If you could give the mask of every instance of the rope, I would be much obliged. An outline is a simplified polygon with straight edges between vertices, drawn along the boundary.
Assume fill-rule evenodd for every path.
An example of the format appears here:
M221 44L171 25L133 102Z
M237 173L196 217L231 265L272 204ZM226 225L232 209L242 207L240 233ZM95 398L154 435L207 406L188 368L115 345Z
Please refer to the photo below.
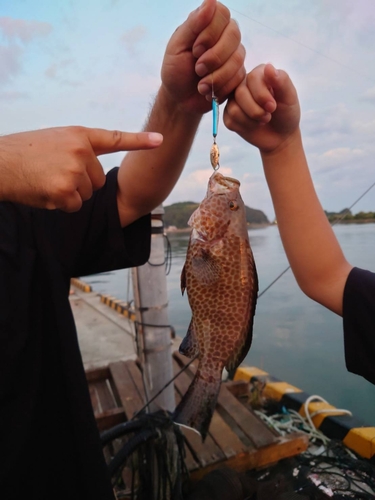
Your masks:
M158 263L153 263L150 261L146 262L152 267L159 267L165 265L166 270L166 274L167 276L170 272L171 268L172 253L171 246L168 236L164 233L163 235L165 240L167 244L167 248L164 260L162 262Z
M321 397L316 395L311 395L313 396L308 397L305 402L304 405L304 409L306 417L310 425L315 430L315 426L312 420L313 417L319 414L326 413L337 413L346 414L352 416L352 414L349 410L341 409L324 409L318 410L311 414L310 413L308 406L309 408L309 403L315 400L328 404L328 403L325 399Z

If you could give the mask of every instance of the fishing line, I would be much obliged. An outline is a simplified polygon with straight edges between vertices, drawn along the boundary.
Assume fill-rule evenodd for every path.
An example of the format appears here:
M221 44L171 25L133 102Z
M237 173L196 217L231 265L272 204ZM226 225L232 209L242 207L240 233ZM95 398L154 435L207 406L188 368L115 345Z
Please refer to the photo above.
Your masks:
M314 53L319 56L324 58L374 83L375 80L361 72L359 72L329 56L299 41L294 39L275 29L255 19L250 16L239 11L237 9L231 8L231 10L257 24L281 36ZM214 141L210 155L212 167L216 170L219 166L219 153L216 141L219 117L219 103L214 93L213 76L212 74L212 101L213 123L213 135ZM149 404L167 388L197 357L196 356L188 362L158 393L154 395L152 399L147 402L144 407L135 414L133 418L148 407ZM375 186L375 181L349 208L344 211L342 215L335 220L330 226L333 226L342 220L353 207ZM288 265L261 293L258 294L258 299L267 292L290 268ZM168 260L168 253L171 252L169 239L167 241L168 248L167 253L167 262ZM167 274L170 272L171 262L169 262L169 268Z
M373 182L370 186L370 187L365 190L352 204L352 205L343 212L344 213L333 222L332 222L331 226L333 226L342 220L359 201L375 186L375 182ZM275 284L290 268L290 265L282 271L259 295L258 293L258 299Z
M181 373L187 369L190 365L198 356L195 356L167 383L153 397L145 404L143 408L136 413L133 418L146 409L150 403L156 399ZM355 205L375 186L375 182L373 182L341 215L330 225L333 226L342 220ZM290 269L290 266L288 266L260 293L258 295L258 299L263 295Z
M281 36L314 53L319 56L324 58L347 70L372 82L375 82L375 80L369 76L361 72L359 72L351 67L342 63L331 57L299 41L294 39L275 29L255 19L250 16L239 11L233 8L230 9L257 24L268 29L269 30Z
M183 366L179 372L168 382L149 400L146 403L132 418L131 420L132 420L145 410L149 405L152 402L180 375L182 373L198 358L198 355L195 355L189 362Z

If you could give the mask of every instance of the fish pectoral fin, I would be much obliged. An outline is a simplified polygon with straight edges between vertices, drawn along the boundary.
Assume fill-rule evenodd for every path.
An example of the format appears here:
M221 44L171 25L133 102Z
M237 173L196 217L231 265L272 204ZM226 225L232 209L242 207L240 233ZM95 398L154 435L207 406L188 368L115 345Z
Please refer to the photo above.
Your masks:
M184 265L181 274L180 280L180 284L182 295L184 294L186 287L186 274L185 263Z
M189 358L193 358L199 354L199 349L198 345L195 331L193 318L192 318L187 332L179 347L179 352L183 355Z
M209 285L213 284L219 280L221 273L221 269L220 265L217 260L211 256L209 252L202 252L199 256L195 256L192 260L192 271L196 279L200 282L204 284Z

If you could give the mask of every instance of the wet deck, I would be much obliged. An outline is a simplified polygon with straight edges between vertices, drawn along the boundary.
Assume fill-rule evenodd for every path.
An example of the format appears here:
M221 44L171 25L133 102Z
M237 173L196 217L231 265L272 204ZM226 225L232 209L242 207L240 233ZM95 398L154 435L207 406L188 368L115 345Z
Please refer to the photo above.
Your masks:
M85 369L95 368L108 366L112 362L136 358L134 324L126 318L102 303L98 294L93 292L85 292L74 286L71 289L70 302L78 333L78 338Z

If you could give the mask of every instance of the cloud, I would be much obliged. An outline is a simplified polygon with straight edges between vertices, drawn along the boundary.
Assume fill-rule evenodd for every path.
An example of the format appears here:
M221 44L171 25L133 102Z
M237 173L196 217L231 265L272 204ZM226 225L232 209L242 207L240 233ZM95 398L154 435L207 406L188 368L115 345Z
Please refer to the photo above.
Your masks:
M367 90L360 98L360 100L373 103L375 104L375 87L372 88Z
M20 73L22 68L22 60L25 49L19 43L20 40L24 45L39 36L47 36L52 30L52 26L48 23L36 21L27 21L20 19L16 19L8 17L0 17L0 33L5 41L2 45L0 42L0 84L8 83L11 79Z
M8 82L11 78L19 73L21 69L21 63L23 51L20 47L15 45L5 46L0 46L0 84Z
M0 92L0 100L9 101L13 101L21 99L28 99L30 95L26 92L10 91L2 91L4 92Z
M364 151L360 149L351 149L347 147L342 147L326 151L321 157L321 161L322 169L325 169L335 167L341 167L344 165L351 164L356 162L360 159L364 157Z
M71 59L65 59L58 63L56 62L52 64L47 68L45 72L45 76L52 79L57 79L60 73L65 70L71 65L73 60Z
M138 43L145 39L147 32L145 26L139 25L127 31L122 35L121 40L125 45L126 48L129 55L133 56L137 54L138 50Z
M36 37L41 36L46 36L50 34L52 30L51 24L45 22L35 21L29 21L20 19L16 19L8 17L0 17L0 30L2 33L4 38L9 41L20 40L24 43L27 43Z

